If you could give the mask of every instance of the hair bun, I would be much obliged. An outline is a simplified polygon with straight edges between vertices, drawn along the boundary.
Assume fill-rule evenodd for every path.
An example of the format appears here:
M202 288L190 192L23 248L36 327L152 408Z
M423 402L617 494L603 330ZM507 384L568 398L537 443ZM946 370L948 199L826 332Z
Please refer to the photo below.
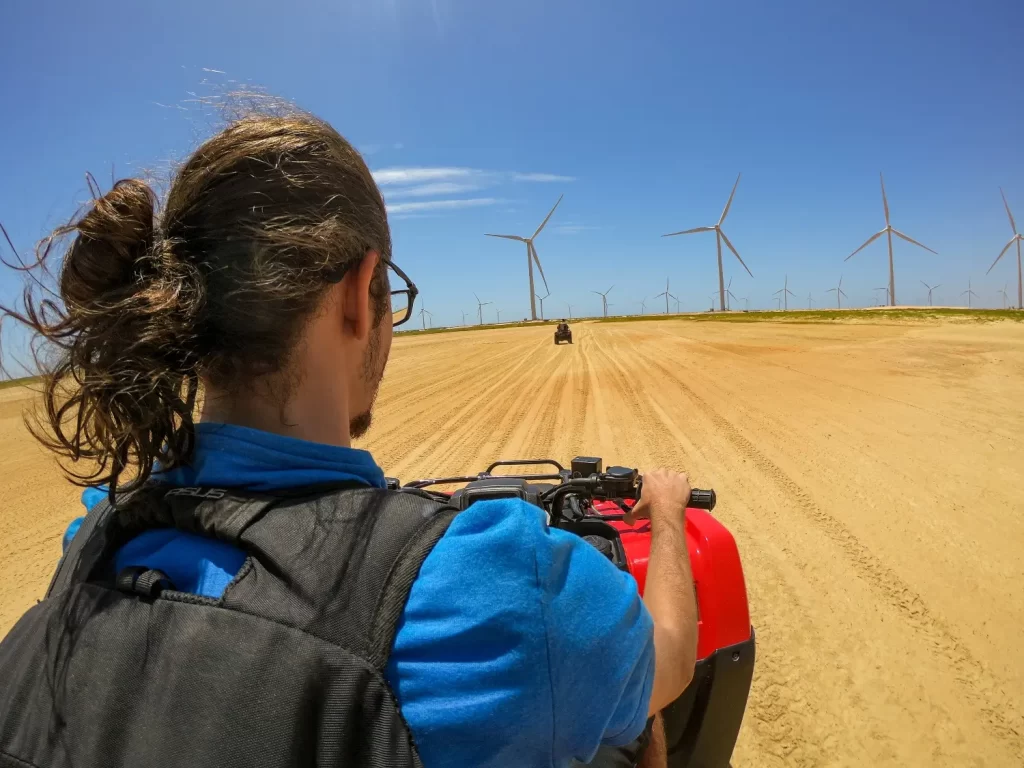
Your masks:
M67 254L61 278L61 292L65 300L85 307L109 297L110 292L121 292L129 288L144 274L153 270L152 252L154 243L156 195L146 183L136 178L117 181L108 193L95 199L92 206L71 228L77 235Z

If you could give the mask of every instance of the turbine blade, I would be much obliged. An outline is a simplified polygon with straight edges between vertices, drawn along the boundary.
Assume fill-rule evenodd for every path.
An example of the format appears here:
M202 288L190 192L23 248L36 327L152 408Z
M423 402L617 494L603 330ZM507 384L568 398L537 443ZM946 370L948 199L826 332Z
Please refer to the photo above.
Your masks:
M848 298L847 294L840 289L839 289L842 296Z
M883 229L871 237L845 259L843 261L847 261L874 241L887 231Z
M886 223L888 228L890 222L890 214L885 191L884 184L884 178L880 172L880 179L884 210Z
M527 241L528 248L537 267L540 272L546 290L549 292L549 287L534 244L532 241Z
M716 227L710 226L703 227L699 227L683 231L675 232L663 235L661 236L664 237L674 236L709 231L714 231Z
M604 295L599 292L595 291L590 291L593 293L597 295Z
M678 297L672 294L668 294L669 298L673 299L678 301Z
M548 222L551 217L560 203L564 196L564 194L559 197L559 198L549 213L535 232L530 239L534 239L541 231Z
M749 269L723 231L719 230L722 238L728 247L733 253L740 262L751 277L753 277L752 273Z
M923 281L920 281L922 284L923 285L930 290L932 290L932 289L928 284Z
M787 288L786 291L789 295L791 295L795 296L795 294Z
M1011 246L1017 239L1016 234L1015 237L1011 239L1000 253L992 264L987 271L986 274L990 273L994 267Z
M1000 191L1011 225L1014 234L1017 235L1017 230L1014 219L1011 212L1006 199L1003 191L1000 186Z
M524 242L526 242L526 239L520 236L514 235L493 234L489 234L489 233L484 235L486 236L514 240Z
M615 287L614 284L605 292L605 296L608 293Z
M834 292L838 289L834 288L831 288L833 289L827 289L826 293L827 292Z
M935 286L930 290L934 290L940 287L941 287L942 284L939 284Z
M736 189L740 180L741 174L739 174L733 188L719 221L719 227L723 223L730 209Z
M897 230L893 229L892 228L892 232L901 238L926 250L934 254L938 255L937 252L913 239Z

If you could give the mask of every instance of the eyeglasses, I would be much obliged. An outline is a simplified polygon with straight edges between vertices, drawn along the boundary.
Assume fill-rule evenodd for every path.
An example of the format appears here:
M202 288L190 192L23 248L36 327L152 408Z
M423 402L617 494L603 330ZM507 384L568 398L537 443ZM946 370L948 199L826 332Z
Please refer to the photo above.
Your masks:
M403 289L391 290L390 299L393 318L393 327L397 327L408 321L412 315L412 310L418 290L414 284L403 271L388 259L381 257L383 262L389 270L388 279L389 285L393 284L391 272L403 281L406 287Z

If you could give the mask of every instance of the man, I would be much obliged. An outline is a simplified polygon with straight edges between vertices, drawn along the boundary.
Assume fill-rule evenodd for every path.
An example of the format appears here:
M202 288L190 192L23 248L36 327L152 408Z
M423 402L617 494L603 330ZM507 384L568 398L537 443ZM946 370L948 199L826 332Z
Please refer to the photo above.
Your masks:
M367 430L396 325L410 318L417 289L391 260L384 202L360 156L329 126L307 115L244 118L208 141L179 169L158 219L152 192L139 180L122 181L61 233L74 235L60 275L64 316L18 316L63 350L46 383L52 449L71 460L92 459L108 496L91 489L82 498L92 511L73 535L46 599L27 613L0 645L0 754L35 766L162 765L285 765L564 766L635 742L651 716L679 696L692 676L696 641L696 611L684 535L684 511L690 490L685 475L664 470L647 473L636 515L652 520L652 551L644 601L630 578L578 537L546 527L542 511L518 500L483 501L459 513L421 497L385 491L383 471L350 441ZM191 423L197 390L204 392L200 422ZM80 414L70 427L61 415L67 402Z

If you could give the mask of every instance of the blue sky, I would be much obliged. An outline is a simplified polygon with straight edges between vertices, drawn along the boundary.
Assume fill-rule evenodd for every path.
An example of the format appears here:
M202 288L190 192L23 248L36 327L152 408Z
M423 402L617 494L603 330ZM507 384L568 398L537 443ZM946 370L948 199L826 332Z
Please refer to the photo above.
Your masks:
M902 303L923 301L922 280L943 284L935 300L953 304L970 277L982 303L997 307L1004 282L1014 294L1015 266L1007 256L988 278L984 273L1011 233L997 189L1001 185L1024 223L1023 5L1018 2L893 1L653 2L415 0L379 2L174 2L33 3L13 0L0 11L5 44L0 50L1 154L0 217L20 247L28 247L86 198L85 171L104 179L166 168L212 130L211 116L188 99L239 85L262 87L328 119L363 151L384 185L392 210L396 261L416 280L437 324L455 323L474 308L473 291L513 318L529 312L523 245L483 237L484 232L531 233L561 193L566 197L537 244L552 292L548 312L599 313L599 291L614 283L611 312L636 312L642 298L660 292L668 275L685 309L706 309L717 282L713 234L662 239L660 234L716 222L738 171L744 173L725 229L756 277L751 280L730 255L724 263L735 293L765 308L786 274L800 301L826 302L841 273L852 304L870 304L887 278L886 247L881 239L845 265L842 259L884 224L877 178L884 171L895 226L939 252L937 257L901 242L896 246L897 294ZM7 271L0 276L0 297L9 302L20 282Z

